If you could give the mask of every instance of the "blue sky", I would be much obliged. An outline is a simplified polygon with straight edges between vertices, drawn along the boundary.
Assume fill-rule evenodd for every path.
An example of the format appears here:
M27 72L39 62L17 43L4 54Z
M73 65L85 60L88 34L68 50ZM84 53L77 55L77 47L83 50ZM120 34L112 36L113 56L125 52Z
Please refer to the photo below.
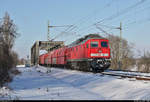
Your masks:
M136 44L134 49L136 53L137 50L150 50L150 45L149 47L150 39L149 41L150 35L150 0L0 0L0 18L2 18L7 10L10 16L14 21L18 28L18 32L19 32L21 36L17 38L15 43L14 50L18 52L20 58L24 57L25 59L27 55L30 55L30 49L34 42L38 40L47 40L47 21L49 20L51 25L73 25L76 27L72 29L74 30L70 30L55 39L56 40L63 40L67 44L68 44L80 37L85 35L89 33L102 33L103 36L105 34L96 28L93 24L104 19L104 20L101 24L109 26L119 26L120 22L122 22L123 28L123 37L130 42ZM58 28L50 28L50 37L53 38L58 35L62 31L68 28L66 27L62 27ZM106 28L104 26L100 26L109 33L113 33L115 35L119 35L119 30Z

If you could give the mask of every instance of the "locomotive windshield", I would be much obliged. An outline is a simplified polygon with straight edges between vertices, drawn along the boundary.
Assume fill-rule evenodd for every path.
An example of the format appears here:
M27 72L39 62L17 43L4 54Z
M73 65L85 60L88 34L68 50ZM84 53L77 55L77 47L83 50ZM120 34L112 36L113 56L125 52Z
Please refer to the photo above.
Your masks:
M98 47L98 42L96 41L92 42L91 43L91 47L95 48Z
M108 45L106 41L102 41L101 43L101 47L108 47Z

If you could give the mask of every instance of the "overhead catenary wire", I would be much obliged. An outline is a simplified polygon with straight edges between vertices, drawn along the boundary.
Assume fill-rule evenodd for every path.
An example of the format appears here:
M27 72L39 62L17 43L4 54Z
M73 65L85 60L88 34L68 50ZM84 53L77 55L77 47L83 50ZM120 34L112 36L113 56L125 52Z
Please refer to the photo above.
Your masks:
M143 19L136 21L129 22L129 23L125 25L124 29L130 28L128 27L134 24L139 23L141 26L142 23L149 22L150 21L150 17L149 17L145 19Z
M59 34L52 39L53 40L54 40L61 35ZM73 26L74 25L67 25L68 28L67 29ZM62 33L64 33L63 31ZM62 25L62 27L63 27L63 26Z
M142 4L146 1L148 0L141 0L141 1L136 3L136 4L130 6L115 14L107 18L105 18L95 23L100 23L106 20L111 20L120 16L128 12L129 12L134 8Z
M110 34L106 31L96 24L95 23L96 28L100 30L108 36L112 35Z
M112 4L114 0L111 0L111 2L107 3L103 8L99 9L99 8L95 10L91 13L84 17L83 17L73 24L73 26L69 27L63 31L59 33L61 34L58 35L66 34L63 32L70 32L78 27L75 25L80 24L80 25L84 23L82 22L86 22L91 16L93 16L93 14L93 13L102 11L104 9L110 6L112 5L110 4ZM60 37L58 36L56 37L54 38L56 39L58 37ZM91 14L92 14L92 15L91 15Z
M148 0L141 0L141 1L134 4L124 9L117 13L112 15L107 18L105 18L97 22L95 22L95 23L88 26L84 28L80 29L79 30L78 32L87 28L91 26L94 26L95 24L102 23L102 22L108 20L106 21L111 20L120 16L126 13L131 11L132 9L137 7L138 6L142 4L146 1Z
M148 7L143 7L142 9L141 8L139 9L138 10L136 9L136 11L134 12L136 15L140 14L141 15L141 13L143 13L143 11L147 11L147 10L150 10L150 6L148 5ZM121 21L124 21L124 26L128 25L128 23L125 23L132 19L130 18L129 17L131 14L129 14L125 16L123 18L121 18ZM137 19L137 16L133 16L134 17L134 21L131 22L136 22ZM118 21L118 19L115 20L113 20L113 22L117 22ZM108 25L112 24L112 22L107 24ZM124 20L126 20L125 22ZM129 18L129 19L128 18ZM132 18L133 19L133 18Z
M78 29L78 30L77 29L75 30L75 28L77 28L77 27L74 27L74 26L67 28L65 31L68 31L69 32L69 31L75 30L74 32L76 32L75 34L77 34L80 31L88 29L89 27L91 27L91 26L95 26L95 24L102 22L103 21L113 20L115 18L119 17L119 16L121 16L121 15L125 14L131 11L133 9L142 4L146 1L148 0L140 0L140 2L138 2L118 12L118 13L114 14L112 16L105 18L93 24L89 25L88 26L80 29ZM106 25L102 25L106 27ZM79 33L77 36L80 35ZM111 27L109 27L110 29ZM75 24L72 24L75 25ZM83 23L83 22L82 22ZM113 27L112 27L113 28ZM77 30L77 31L76 30Z
M111 0L110 2L105 5L105 6L100 9L101 8L98 8L91 13L86 16L85 16L80 19L75 23L73 24L74 26L78 24L80 25L84 23L82 22L86 22L92 15L93 17L93 13L99 12L102 11L102 10L108 8L106 7L110 7L114 0ZM69 32L70 31L74 29L75 28L70 28Z

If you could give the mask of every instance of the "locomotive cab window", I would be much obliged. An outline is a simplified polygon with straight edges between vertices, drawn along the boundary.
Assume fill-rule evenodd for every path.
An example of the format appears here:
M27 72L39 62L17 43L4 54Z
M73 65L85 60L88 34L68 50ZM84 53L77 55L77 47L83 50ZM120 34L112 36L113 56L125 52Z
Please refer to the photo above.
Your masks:
M93 41L92 43L91 41L91 47L94 48L98 47L98 42L97 41Z
M108 45L106 41L102 41L101 43L101 47L108 47Z

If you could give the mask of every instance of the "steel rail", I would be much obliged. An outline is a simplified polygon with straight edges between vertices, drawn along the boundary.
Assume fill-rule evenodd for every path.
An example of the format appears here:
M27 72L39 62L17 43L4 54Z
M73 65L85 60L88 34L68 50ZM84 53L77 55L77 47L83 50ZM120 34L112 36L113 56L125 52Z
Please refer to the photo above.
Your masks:
M105 75L118 76L122 77L123 78L135 78L137 80L145 80L150 81L150 76L138 75L128 74L124 73L120 73L108 72L101 72L101 74Z

